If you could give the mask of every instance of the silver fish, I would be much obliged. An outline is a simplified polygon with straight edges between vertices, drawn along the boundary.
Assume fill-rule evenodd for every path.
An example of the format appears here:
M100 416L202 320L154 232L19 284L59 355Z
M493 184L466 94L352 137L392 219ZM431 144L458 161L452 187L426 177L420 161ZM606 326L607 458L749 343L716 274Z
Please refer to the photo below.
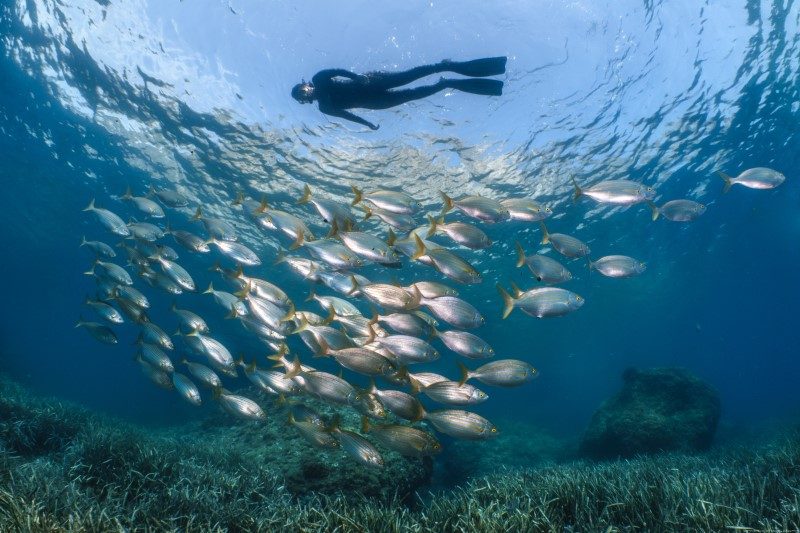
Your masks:
M177 372L172 373L172 383L182 398L183 398L189 403L193 405L198 406L202 404L202 401L199 390L195 384L186 376Z
M772 169L761 167L756 167L744 171L734 178L722 172L718 172L718 175L724 180L725 184L723 190L724 193L728 192L733 185L738 184L751 189L772 189L777 187L785 181L785 176L779 172Z
M596 270L605 276L615 278L624 278L636 276L644 272L646 268L646 264L631 257L620 255L609 255L589 263L589 268Z
M540 318L563 316L580 308L584 303L584 298L568 290L552 287L536 288L524 292L518 291L514 298L498 284L497 287L503 299L504 305L502 316L504 320L515 307L532 316Z
M183 290L181 286L179 285L171 278L163 273L154 271L147 267L145 267L140 270L139 275L151 286L157 288L174 295L182 294Z
M269 301L276 305L287 309L292 303L287 294L279 287L265 280L244 275L240 267L237 273L237 278L243 287L249 287L250 293L258 297Z
M705 205L690 200L682 199L665 202L661 207L657 207L654 203L649 202L652 212L652 219L656 221L661 214L668 220L678 222L684 222L693 221L704 213L706 209Z
M318 295L312 291L309 295L306 301L313 300L317 301L323 309L329 312L332 310L338 317L361 316L361 312L351 303L341 298L330 296L322 296Z
M266 420L266 415L259 405L252 400L243 396L233 394L224 389L215 389L214 394L215 399L218 400L223 409L228 413L238 418L245 420L256 420L261 421Z
M94 275L94 269L99 266L104 276L110 279L121 285L132 285L133 281L129 273L123 268L115 263L105 262L96 259L90 270L84 273L87 275Z
M210 249L206 240L190 232L182 230L173 230L168 226L165 233L171 235L178 244L193 252L204 253L210 252Z
M291 333L293 328L290 321L294 316L294 307L287 311L267 300L259 298L249 293L247 289L244 289L236 294L236 296L243 298L243 302L247 305L248 313L251 317L256 319L271 329L283 335ZM231 307L231 317L238 316L236 305Z
M139 356L154 367L159 369L165 372L170 373L174 371L174 367L170 358L159 346L143 342L139 342Z
M129 186L125 193L121 198L124 200L132 202L137 209L145 214L154 218L163 218L165 215L163 209L154 201L146 197L137 197L132 195L132 192Z
M535 222L543 220L549 217L552 213L551 209L533 200L524 199L506 199L500 201L501 205L508 209L511 220L516 220L530 222Z
M582 196L586 196L594 200L599 203L628 206L647 201L652 200L656 191L652 188L636 182L622 179L618 180L605 180L585 188L580 188L574 178L572 180L575 191L574 196L575 200Z
M362 202L367 202L378 208L389 212L401 214L413 214L417 212L422 208L421 204L406 193L387 190L377 190L365 194L355 186L350 186L354 194L354 199L351 205L356 205Z
M182 364L186 365L192 376L205 386L212 389L217 388L222 386L220 378L213 370L199 363L190 362L185 359L182 359Z
M169 374L151 365L140 357L137 357L136 360L139 364L141 370L154 384L166 390L172 390L173 384Z
M380 345L388 350L398 358L405 363L417 363L430 362L439 358L439 353L428 343L418 338L405 335L391 335L384 337L376 337L375 341Z
M321 270L317 272L317 280L327 287L341 294L355 296L360 295L360 291L354 289L352 285L352 278L355 277L359 285L369 284L370 280L358 274L352 274L344 272L328 271Z
M196 352L206 356L210 364L218 370L228 375L235 377L237 375L235 362L228 349L221 343L215 339L209 336L201 334L195 331L183 336L192 349Z
M423 411L422 406L418 400L412 395L402 391L389 389L383 390L378 390L373 379L368 392L378 397L382 404L395 415L402 418L413 421L419 419Z
M475 387L466 383L462 383L451 381L440 381L422 389L422 392L431 399L439 403L454 405L469 405L481 403L488 399L488 395Z
M209 331L209 329L204 319L192 311L179 309L177 307L174 301L171 307L171 311L177 315L181 325L189 330L195 330L201 333L205 333Z
M85 246L89 248L94 253L99 257L108 258L114 258L116 254L113 249L108 245L100 241L87 241L85 237L82 237L82 241L80 246Z
M572 277L571 273L559 262L549 257L539 254L535 254L526 257L523 249L520 243L516 241L516 247L518 259L516 265L518 268L526 265L537 280L551 285L569 281Z
M576 258L583 257L589 254L591 250L585 243L574 237L565 234L557 233L549 233L543 222L540 222L543 234L541 244L546 244L550 243L555 250L565 256L571 258Z
M293 413L290 411L288 417L289 423L295 427L304 439L314 446L319 448L328 449L335 448L339 445L337 440L319 424L314 421L306 420L296 420Z
M318 277L317 273L323 271L324 267L318 263L310 259L302 257L288 256L281 252L275 262L276 266L278 264L284 263L288 265L290 269L303 278L312 281L317 281Z
M150 256L150 259L157 261L161 266L163 273L165 274L182 288L182 289L190 291L195 291L196 288L195 283L191 276L182 266L177 263L159 255Z
M142 340L156 344L165 349L170 350L174 350L174 345L169 335L164 332L162 328L153 323L148 321L141 324L141 334Z
M360 391L353 402L352 405L358 412L369 417L377 419L386 419L387 413L383 405L377 396L366 391Z
M435 373L427 372L421 372L419 373L408 373L408 379L412 384L416 383L418 388L422 388L441 381L446 381L449 379L446 377Z
M431 435L419 429L403 425L390 424L386 425L371 425L367 419L362 418L362 432L371 434L378 442L387 448L397 452L402 455L413 457L428 457L441 452L441 444Z
M355 220L349 206L331 200L320 198L313 198L311 189L305 184L303 194L297 202L299 204L311 203L316 209L325 222L331 224L335 222L341 227L355 226Z
M418 315L413 313L394 313L387 315L376 315L377 321L385 324L397 333L407 335L421 337L427 337L433 333L433 327L428 322Z
M85 304L94 310L98 315L111 324L120 324L124 322L124 319L119 311L107 303L97 300L93 300L86 297Z
M531 365L523 361L509 359L493 361L482 366L475 370L470 370L462 364L458 363L461 370L461 378L460 383L464 383L469 379L474 378L485 384L493 386L511 387L521 385L533 379L538 375L538 371Z
M137 239L141 239L146 241L153 242L163 237L164 233L162 229L152 224L144 222L130 222L127 226L132 236Z
M454 253L444 248L439 248L431 249L416 236L417 243L422 249L424 254L428 257L435 268L445 276L455 281L466 284L474 284L482 282L482 278L476 269L466 261Z
M426 281L420 281L414 283L411 285L404 287L406 291L413 295L415 286L417 291L418 289L423 297L423 298L430 299L445 296L458 296L458 291L442 283Z
M88 211L93 213L101 224L103 226L108 230L115 234L123 237L127 237L131 235L130 230L121 218L114 213L106 209L96 207L94 198L90 203L83 211Z
M338 441L343 450L363 464L375 468L382 468L384 464L383 458L375 447L365 438L355 433L340 428L335 424L332 430L332 434Z
M291 378L298 376L302 376L303 380L303 386L306 391L324 401L339 404L352 404L357 398L358 394L354 387L343 379L329 373L318 371L307 372L300 370L299 363L294 368L287 373L286 377Z
M421 295L418 291L415 295L410 294L402 287L388 284L378 283L371 283L363 286L359 285L356 279L351 279L354 289L360 290L361 294L375 304L387 309L402 311L409 311L415 309L420 306Z
M338 237L347 248L357 255L370 261L389 267L400 267L400 261L396 252L384 241L377 237L368 233L355 231L340 231L336 222L334 222L329 235L333 237Z
M145 322L147 319L144 309L132 301L125 297L118 294L112 297L112 298L117 304L125 316L126 316L132 321L138 323Z
M438 233L444 233L455 242L461 245L474 250L488 248L492 243L491 239L481 230L473 225L460 222L456 222L444 223L444 217L435 219L429 215L428 218L430 226L427 236L428 238Z
M81 317L75 325L75 328L82 327L88 331L93 338L106 344L116 344L118 341L116 334L108 327L102 324L94 322L90 322L84 321Z
M337 241L329 239L321 239L314 241L306 242L301 238L298 244L305 246L309 251L311 255L327 264L334 269L339 270L348 270L363 266L363 260ZM292 245L293 249L297 245Z
M220 240L215 238L211 238L207 242L214 245L225 255L229 257L238 263L249 266L256 266L261 264L261 261L256 253L246 246L240 243L226 240Z
M395 370L394 365L385 357L369 349L358 347L348 348L337 350L331 350L326 343L321 343L322 351L320 355L333 357L341 366L359 374L370 376L380 376L387 375Z
M446 410L433 411L424 413L424 419L431 423L437 431L457 438L469 440L481 440L496 437L499 433L497 428L490 422L486 419L474 413L461 410L451 410Z
M211 294L217 304L229 311L233 310L237 316L243 316L248 314L248 308L236 295L223 291L214 290L213 283L210 283L208 288L202 294Z
M129 286L119 286L116 291L118 296L122 297L127 299L142 309L146 309L150 308L150 304L147 298L139 291L133 287Z
M440 191L443 201L443 206L442 215L456 207L469 216L490 223L498 222L510 219L510 214L508 209L496 200L480 196L467 196L458 200L454 200L444 193Z
M258 221L265 227L274 231L279 231L290 237L293 241L297 241L302 234L305 240L315 240L315 235L301 219L287 212L272 209L268 209L258 213Z
M232 224L222 219L209 217L204 216L200 207L199 206L191 220L198 220L202 222L208 234L212 237L221 240L230 241L234 241L238 240L236 229Z
M176 191L167 189L156 190L155 188L151 187L149 194L153 194L163 203L169 207L177 208L178 207L184 207L188 205L188 200L182 195Z
M383 222L400 231L409 231L415 227L416 223L413 217L407 214L395 213L376 208L372 208L361 205L365 212L365 220L373 216L373 215L377 217Z
M452 330L450 331L436 331L435 334L451 351L468 358L479 359L492 357L495 353L492 347L485 341L479 337L469 332Z
M431 299L422 299L420 304L425 307L435 316L439 319L455 327L462 329L469 329L479 327L485 323L485 319L477 309L467 302L457 297L447 296Z

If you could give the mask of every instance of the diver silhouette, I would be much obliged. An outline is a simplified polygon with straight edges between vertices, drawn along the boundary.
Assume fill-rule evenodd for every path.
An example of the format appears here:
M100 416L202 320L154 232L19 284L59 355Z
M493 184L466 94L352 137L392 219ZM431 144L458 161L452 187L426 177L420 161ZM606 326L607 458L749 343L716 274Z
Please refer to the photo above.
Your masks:
M372 72L361 75L342 69L326 69L315 74L310 83L305 81L292 87L291 95L300 103L311 103L316 100L320 111L325 114L349 120L376 130L378 126L348 111L353 108L372 109L386 109L429 96L448 88L475 94L497 96L502 94L503 82L495 79L450 79L442 77L435 84L405 89L392 90L426 76L438 73L450 72L475 78L504 74L507 57L493 57L460 62L446 60L435 64L419 66L402 72Z

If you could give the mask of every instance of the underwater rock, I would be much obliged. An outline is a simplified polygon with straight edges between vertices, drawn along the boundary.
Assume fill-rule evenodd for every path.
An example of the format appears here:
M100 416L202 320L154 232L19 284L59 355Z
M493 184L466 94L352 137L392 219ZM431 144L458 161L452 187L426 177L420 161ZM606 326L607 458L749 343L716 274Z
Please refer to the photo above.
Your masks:
M596 459L633 456L639 454L669 451L702 451L710 447L720 415L720 402L717 391L682 368L661 368L642 370L630 368L623 373L624 385L618 393L603 403L593 416L589 426L584 435L580 450L583 455Z

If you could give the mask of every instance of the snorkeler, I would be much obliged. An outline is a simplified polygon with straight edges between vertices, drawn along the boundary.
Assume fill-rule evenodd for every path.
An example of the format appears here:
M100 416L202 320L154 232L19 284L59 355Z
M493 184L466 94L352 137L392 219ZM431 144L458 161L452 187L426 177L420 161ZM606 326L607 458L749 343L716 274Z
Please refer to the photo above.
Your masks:
M441 78L435 84L406 89L391 90L432 74L450 72L475 78L504 74L507 57L494 57L462 62L446 60L436 64L419 66L402 72L373 72L361 75L342 69L326 69L315 74L310 82L303 82L294 86L291 92L293 98L302 103L318 102L319 110L328 115L339 117L364 125L375 131L378 126L348 111L353 108L372 109L386 109L411 101L427 97L447 88L475 94L497 96L502 94L503 82L495 79L455 79Z

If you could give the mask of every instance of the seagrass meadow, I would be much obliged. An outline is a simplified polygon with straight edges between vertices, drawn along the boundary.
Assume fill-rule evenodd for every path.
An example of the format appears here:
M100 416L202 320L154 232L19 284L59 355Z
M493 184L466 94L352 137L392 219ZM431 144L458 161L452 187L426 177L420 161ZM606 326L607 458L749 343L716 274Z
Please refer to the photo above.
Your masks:
M531 442L531 449L542 458L538 467L496 469L492 474L463 475L466 481L455 489L411 490L394 483L394 491L366 480L344 491L339 483L325 493L286 481L286 463L300 460L290 452L297 439L257 444L247 437L248 427L234 426L223 432L201 432L199 426L156 431L111 419L54 399L37 397L3 377L0 400L0 531L409 531L669 531L794 531L800 528L800 429L745 442L733 440L701 455L668 454L596 463L573 459L563 446L558 458L555 444ZM502 439L495 454L524 454L522 440L512 440L512 450L504 451ZM262 460L265 453L284 464L279 467Z

